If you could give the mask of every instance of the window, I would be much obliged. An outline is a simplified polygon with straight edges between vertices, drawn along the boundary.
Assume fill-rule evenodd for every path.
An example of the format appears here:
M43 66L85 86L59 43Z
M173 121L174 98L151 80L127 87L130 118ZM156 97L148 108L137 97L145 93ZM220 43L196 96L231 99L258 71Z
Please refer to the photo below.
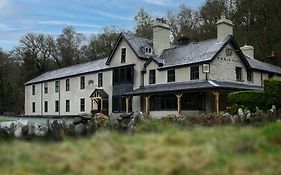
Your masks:
M85 76L81 76L83 77L80 77L80 89L85 89Z
M151 54L152 52L152 48L150 48L146 47L145 50L145 52Z
M175 82L175 70L168 70L167 75L168 77L167 78L168 82Z
M66 79L66 91L69 91L70 89L70 79Z
M202 93L193 93L187 94L185 92L181 98L181 109L184 110L205 110L206 94Z
M48 83L44 83L44 93L47 94L48 92Z
M122 113L126 112L126 97L117 96L113 96L112 106L113 108L112 107L113 112L118 113ZM133 111L132 110L132 100L130 97L129 104L129 112Z
M199 79L199 66L193 66L195 67L191 67L190 70L190 78L191 80L195 80Z
M44 112L47 113L48 111L48 101L45 101L44 104Z
M240 67L236 67L236 80L238 81L242 81L242 68Z
M102 87L103 85L103 75L104 74L100 73L98 75L98 87Z
M150 99L150 109L151 111L166 110L176 110L177 108L177 99L175 95L173 94L168 94L166 95L152 96Z
M126 61L126 48L122 48L121 51L121 63L125 63Z
M32 111L34 114L36 110L35 106L36 108L35 103L36 102L32 102Z
M86 99L82 98L80 100L80 111L83 112L85 111L85 100Z
M55 81L55 91L56 93L59 92L59 81Z
M149 84L155 84L156 82L155 68L154 70L150 70L149 73Z
M268 74L268 79L272 79L274 75L271 73Z
M59 101L57 99L55 102L55 112L59 112Z
M124 83L133 83L134 73L134 68L130 66L131 67L127 67L115 68L113 71L113 83L114 85Z
M252 82L252 75L253 75L251 70L247 70L247 81Z
M70 100L66 100L66 112L70 112Z
M32 85L32 95L35 95L35 85Z

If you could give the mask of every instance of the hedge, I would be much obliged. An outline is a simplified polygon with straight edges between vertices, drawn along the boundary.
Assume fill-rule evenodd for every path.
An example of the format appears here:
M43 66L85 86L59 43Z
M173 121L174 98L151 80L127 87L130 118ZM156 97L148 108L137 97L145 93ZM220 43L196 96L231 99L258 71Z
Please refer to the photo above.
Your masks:
M270 105L274 105L279 108L281 107L281 79L269 79L264 81L264 91L267 101L267 105L272 106Z
M256 107L256 106L262 109L265 109L266 107L266 100L265 95L263 91L255 91L251 90L249 91L241 91L235 92L228 94L228 101L233 104L242 105L246 107L252 111L254 111Z

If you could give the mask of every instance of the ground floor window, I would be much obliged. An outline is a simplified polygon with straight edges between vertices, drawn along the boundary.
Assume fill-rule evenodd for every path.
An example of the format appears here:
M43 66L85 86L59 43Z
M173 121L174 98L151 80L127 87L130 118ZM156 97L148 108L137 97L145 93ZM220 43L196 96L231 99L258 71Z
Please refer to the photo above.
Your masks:
M150 110L153 111L172 110L176 110L177 108L177 99L175 95L173 94L169 95L165 94L166 95L162 95L152 96L150 98Z
M47 113L48 111L48 101L45 101L44 104L44 112Z
M207 95L200 93L190 93L186 94L182 94L184 95L181 97L181 109L184 110L205 110L205 96Z
M83 112L85 111L85 99L83 98L81 99L80 100L80 111Z
M66 100L66 112L70 112L70 100Z
M59 112L59 101L57 99L55 102L55 112Z
M32 112L35 113L35 102L32 102Z
M113 96L112 99L112 111L115 113L125 113L126 111L126 97L118 96ZM130 97L129 104L129 112L132 112L132 100Z
M153 111L173 111L177 110L177 98L175 94L165 94L163 95L155 95L150 97L150 110ZM185 92L181 98L181 110L205 110L205 94L203 93L188 93L187 95Z

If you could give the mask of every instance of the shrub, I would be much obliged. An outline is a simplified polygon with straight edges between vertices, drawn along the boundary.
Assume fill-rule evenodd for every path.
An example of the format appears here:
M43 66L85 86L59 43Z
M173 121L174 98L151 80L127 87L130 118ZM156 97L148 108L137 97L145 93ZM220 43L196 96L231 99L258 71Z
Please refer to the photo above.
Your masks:
M238 104L236 105L242 106L242 105L247 107L252 111L256 110L255 109L255 107L260 107L258 108L265 109L266 107L266 100L265 95L263 91L241 91L237 92L234 92L229 94L228 97L229 102L233 104Z
M278 108L280 108L281 106L281 79L269 79L264 81L264 92L267 100L266 101L269 106L274 105Z
M277 123L273 123L269 125L264 128L263 133L268 141L269 141L280 146L281 146L281 136L280 138L281 132L281 123L279 122L275 122Z

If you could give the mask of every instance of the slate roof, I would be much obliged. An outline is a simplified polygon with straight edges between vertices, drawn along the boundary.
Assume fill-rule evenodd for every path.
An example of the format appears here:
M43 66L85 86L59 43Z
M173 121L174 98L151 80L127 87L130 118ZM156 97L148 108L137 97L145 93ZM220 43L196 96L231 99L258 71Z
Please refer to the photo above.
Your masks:
M164 60L164 63L163 68L168 67L186 64L191 64L203 62L210 61L215 55L222 47L228 39L225 40L225 42L217 42L217 39L212 39L208 40L195 43L191 43L187 45L164 50L162 54L161 54L159 58Z
M106 63L107 58L106 58L86 63L75 65L59 69L47 72L25 83L25 85L37 83L41 82L46 81L68 77L81 74L103 70L109 68L105 63Z
M129 96L130 95L140 95L147 94L164 93L182 91L189 90L187 91L197 90L212 89L225 88L230 89L257 90L261 90L262 88L261 86L245 84L241 83L225 81L207 80L198 80L196 81L181 82L173 83L160 84L152 85L148 85L134 90L125 94L125 95Z
M153 47L152 40L151 40L144 38L140 37L130 34L122 34L131 47L137 55L138 57L143 58L149 59L149 58L153 55L145 52L145 47L151 48Z
M251 68L265 71L281 74L281 68L279 67L268 63L262 62L256 59L250 58L246 56L246 58L249 63L251 67Z

